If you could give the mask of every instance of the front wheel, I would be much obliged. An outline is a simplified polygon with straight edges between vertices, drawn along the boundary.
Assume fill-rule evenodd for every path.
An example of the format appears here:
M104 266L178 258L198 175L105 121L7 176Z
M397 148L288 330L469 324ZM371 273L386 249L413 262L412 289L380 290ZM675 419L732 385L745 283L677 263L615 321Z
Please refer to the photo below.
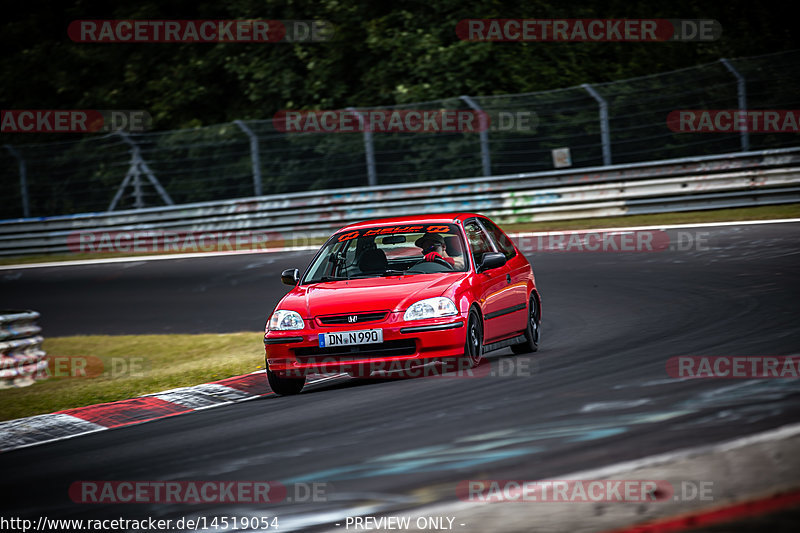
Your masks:
M301 391L305 384L306 380L305 376L298 378L291 378L284 376L282 376L268 369L266 371L269 384L272 391L281 396L292 395L298 394Z
M532 294L530 298L528 309L528 321L525 333L525 342L511 346L513 353L520 354L537 352L540 340L541 317L538 299Z
M472 309L469 314L463 360L469 368L474 368L481 364L483 353L483 338L482 325L476 311Z

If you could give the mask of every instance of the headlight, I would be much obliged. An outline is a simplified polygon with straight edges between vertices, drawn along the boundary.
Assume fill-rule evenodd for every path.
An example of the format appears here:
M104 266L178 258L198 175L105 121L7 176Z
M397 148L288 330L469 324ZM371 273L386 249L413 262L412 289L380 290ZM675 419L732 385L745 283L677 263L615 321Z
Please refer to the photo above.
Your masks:
M272 331L283 330L296 330L304 328L304 322L300 314L294 311L276 310L270 318L267 329Z
M459 314L453 301L445 297L436 297L419 301L410 306L403 316L405 321L413 320L442 317L455 315Z

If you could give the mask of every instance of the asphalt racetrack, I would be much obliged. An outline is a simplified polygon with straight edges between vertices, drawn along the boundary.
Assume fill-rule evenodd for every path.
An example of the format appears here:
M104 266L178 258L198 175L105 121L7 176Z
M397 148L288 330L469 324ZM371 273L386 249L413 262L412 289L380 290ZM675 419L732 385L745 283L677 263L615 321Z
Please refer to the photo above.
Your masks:
M436 501L456 500L455 484L468 479L543 479L685 447L713 443L800 421L800 382L796 379L673 379L666 372L667 359L678 356L782 356L800 353L800 223L786 223L686 229L702 239L690 249L643 253L529 253L543 299L543 335L540 353L514 357L508 349L489 355L492 374L482 377L437 377L398 380L340 379L313 385L296 397L275 396L1 454L4 493L3 515L102 518L209 516L278 516L282 531L332 523L348 515L401 511ZM45 335L175 333L258 331L286 288L278 279L282 269L306 266L312 252L266 254L0 271L2 307L38 309ZM285 501L274 505L76 504L67 496L71 483L82 480L277 480L292 488L304 483L325 483L325 497L315 501Z

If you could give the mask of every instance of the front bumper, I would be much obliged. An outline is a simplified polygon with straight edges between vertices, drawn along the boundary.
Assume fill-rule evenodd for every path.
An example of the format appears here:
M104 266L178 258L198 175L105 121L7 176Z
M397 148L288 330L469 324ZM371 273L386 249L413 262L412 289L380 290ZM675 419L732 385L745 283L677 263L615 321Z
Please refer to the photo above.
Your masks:
M273 372L295 374L348 372L360 367L366 367L372 370L382 370L391 368L399 364L422 364L439 359L446 359L463 356L464 351L467 316L463 314L442 318L408 321L402 319L404 313L389 313L384 320L335 326L329 325L322 326L315 320L305 319L305 329L288 331L267 331L264 338L267 366ZM319 348L318 334L377 328L383 329L383 342L377 344L340 346L332 348Z

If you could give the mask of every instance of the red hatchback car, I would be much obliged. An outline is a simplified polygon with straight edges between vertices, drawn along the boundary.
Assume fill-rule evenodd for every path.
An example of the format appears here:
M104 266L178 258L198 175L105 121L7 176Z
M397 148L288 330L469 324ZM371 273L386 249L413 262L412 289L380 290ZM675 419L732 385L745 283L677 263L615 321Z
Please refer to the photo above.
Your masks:
M309 373L345 372L362 376L381 369L409 368L436 361L456 361L471 368L479 364L485 352L509 346L517 354L537 351L540 340L541 302L530 263L501 229L484 215L465 213L379 219L352 224L338 231L323 245L301 277L297 268L284 271L280 279L294 288L282 298L267 321L265 335L267 375L272 390L281 395L300 393Z

